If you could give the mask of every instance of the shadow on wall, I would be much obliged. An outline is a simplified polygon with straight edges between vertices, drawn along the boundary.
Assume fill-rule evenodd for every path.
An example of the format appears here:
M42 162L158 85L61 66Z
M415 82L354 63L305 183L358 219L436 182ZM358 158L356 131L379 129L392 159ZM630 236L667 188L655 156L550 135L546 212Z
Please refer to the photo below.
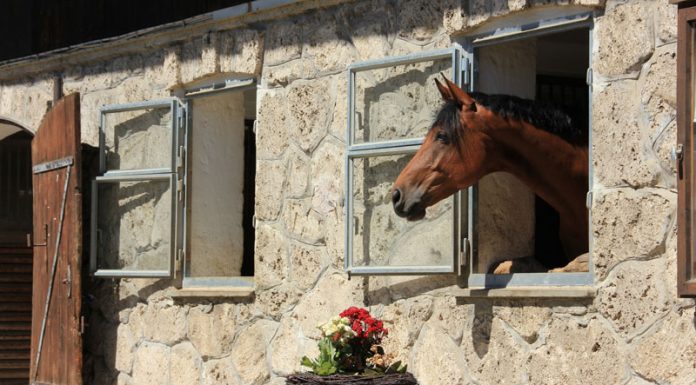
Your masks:
M552 308L561 307L569 308L590 306L593 302L593 298L585 298L561 299L557 298L539 299L522 299L518 298L508 299L478 298L466 298L462 297L457 299L457 306L474 305L474 313L469 336L465 334L464 338L470 338L474 350L478 357L482 359L488 354L492 331L492 325L494 317L502 319L501 322L505 322L505 317L501 317L495 309L499 308L505 309L513 314L524 308L532 307L537 308L546 309L550 312ZM537 329L520 336L530 345L535 343L540 336Z

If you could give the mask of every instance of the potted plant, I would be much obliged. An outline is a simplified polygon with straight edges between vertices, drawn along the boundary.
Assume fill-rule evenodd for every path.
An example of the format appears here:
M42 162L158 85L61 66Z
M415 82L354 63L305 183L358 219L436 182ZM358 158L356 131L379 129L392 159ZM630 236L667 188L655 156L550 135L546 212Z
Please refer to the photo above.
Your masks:
M406 373L407 366L398 361L394 362L392 354L385 354L384 350L381 345L383 339L388 335L388 331L381 320L372 317L366 309L354 307L350 307L324 324L317 325L321 331L322 337L318 343L319 355L315 360L304 356L301 362L303 366L308 367L311 371L307 373L292 375L288 377L286 384L290 385L303 384L313 385L334 384L369 385L418 385L412 374Z

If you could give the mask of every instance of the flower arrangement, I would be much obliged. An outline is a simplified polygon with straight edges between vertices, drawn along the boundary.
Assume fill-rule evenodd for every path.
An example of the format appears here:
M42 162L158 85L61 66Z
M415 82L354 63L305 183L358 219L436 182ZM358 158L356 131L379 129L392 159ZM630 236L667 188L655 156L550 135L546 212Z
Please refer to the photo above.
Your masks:
M322 337L318 344L320 353L318 358L313 360L305 356L301 360L302 365L311 368L312 372L318 375L324 376L336 374L370 374L374 375L394 373L405 373L407 368L399 361L393 362L393 355L385 353L381 345L382 339L388 335L388 331L381 320L372 317L368 311L362 308L350 307L324 324L317 325L321 331Z

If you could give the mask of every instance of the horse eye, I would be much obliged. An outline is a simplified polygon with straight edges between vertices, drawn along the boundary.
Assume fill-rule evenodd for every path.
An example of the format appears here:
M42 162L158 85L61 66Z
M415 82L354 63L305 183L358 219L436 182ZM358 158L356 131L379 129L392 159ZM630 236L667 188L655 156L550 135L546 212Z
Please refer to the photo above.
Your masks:
M446 144L450 141L449 140L447 136L444 132L437 132L435 140Z

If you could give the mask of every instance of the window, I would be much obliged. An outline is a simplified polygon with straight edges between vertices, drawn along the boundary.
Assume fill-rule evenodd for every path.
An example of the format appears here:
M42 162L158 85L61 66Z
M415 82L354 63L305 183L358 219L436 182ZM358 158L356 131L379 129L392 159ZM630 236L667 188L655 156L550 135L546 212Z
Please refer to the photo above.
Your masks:
M96 277L174 277L180 270L183 287L253 286L253 227L255 148L253 125L255 118L255 84L253 80L233 80L197 88L184 93L183 97L128 105L107 106L103 108L100 135L100 174L93 183L92 232L91 266Z
M459 46L455 48L351 65L349 72L349 115L346 163L346 187L347 207L345 268L351 274L361 275L376 274L428 274L457 273L459 266L458 252L465 222L460 207L466 196L463 192L443 201L431 210L422 222L409 222L395 215L388 197L393 181L420 145L441 100L433 81L442 71L459 82L461 73L459 69L465 59Z
M349 101L348 146L346 166L346 270L351 274L375 275L426 274L457 274L459 286L492 288L497 287L543 285L581 286L593 284L591 272L563 273L488 274L491 265L498 260L531 255L550 258L562 251L557 233L557 213L510 174L496 173L483 178L479 183L428 209L425 221L409 222L393 214L388 190L421 142L442 102L432 79L444 72L459 85L464 84L469 90L514 95L529 99L550 100L574 107L568 112L584 129L589 143L590 92L587 79L590 57L592 14L584 9L572 8L570 14L560 11L542 20L524 18L498 21L476 31L451 49L353 64L349 70Z
M678 271L677 283L679 295L684 297L691 296L696 296L696 268L694 254L696 238L693 233L696 218L693 207L696 190L693 177L694 163L693 149L694 143L694 132L696 128L695 103L696 60L694 48L696 41L696 7L687 8L680 5L678 13L677 83L677 137L678 143L674 153L678 163Z

